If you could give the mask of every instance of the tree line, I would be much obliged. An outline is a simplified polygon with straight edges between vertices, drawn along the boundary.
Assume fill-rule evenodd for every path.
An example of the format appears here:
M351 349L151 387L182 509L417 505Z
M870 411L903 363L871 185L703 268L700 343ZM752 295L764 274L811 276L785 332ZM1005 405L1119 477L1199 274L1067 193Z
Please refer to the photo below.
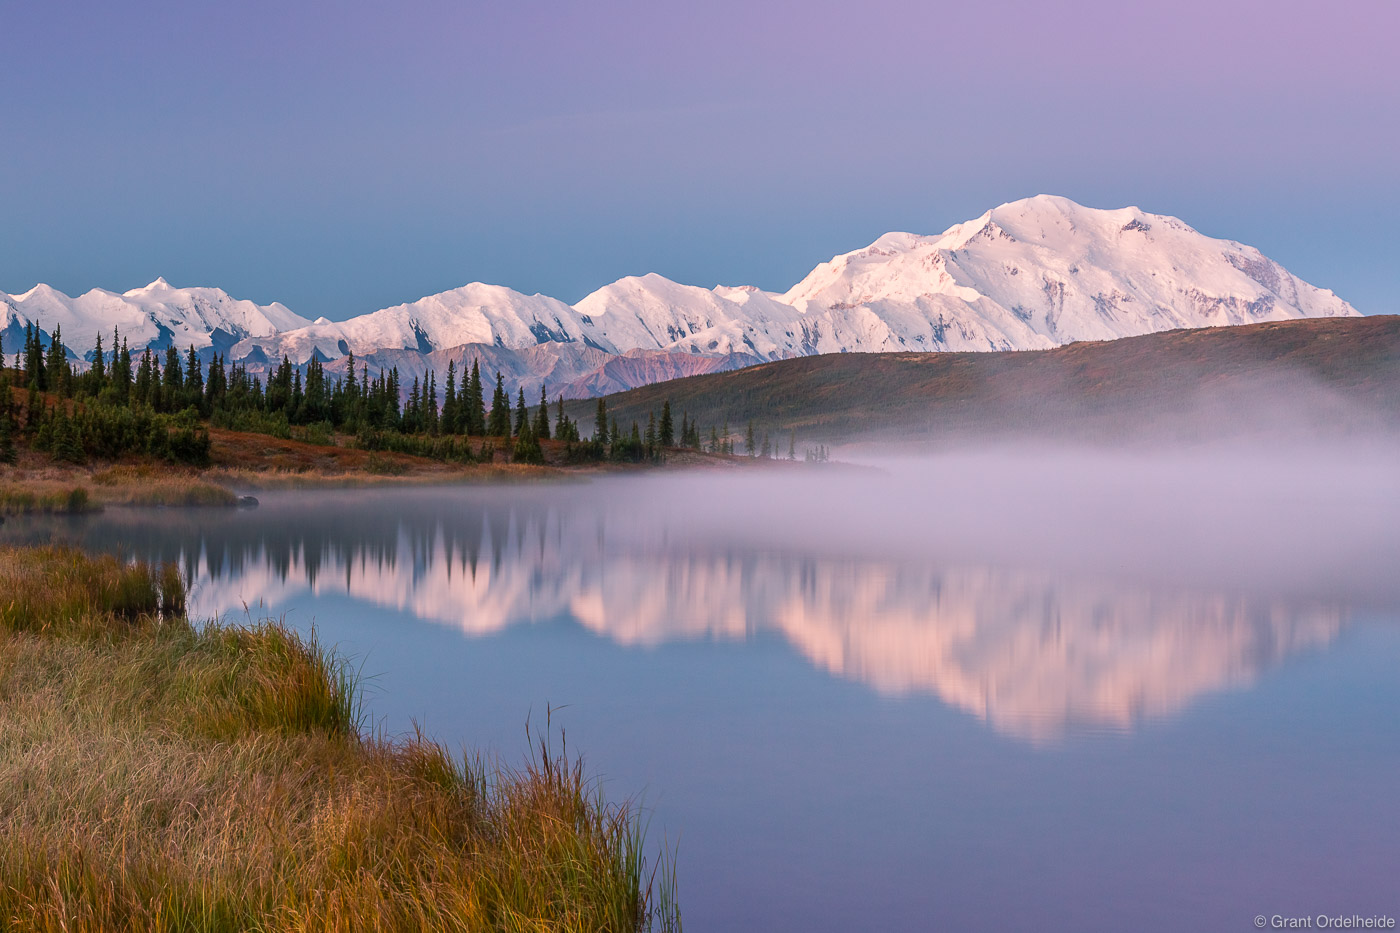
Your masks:
M499 448L514 463L544 463L542 440L561 441L564 462L661 462L669 449L686 448L731 456L736 451L727 423L721 431L711 425L707 444L698 423L683 413L677 426L669 399L642 424L620 425L599 397L593 432L586 438L565 411L562 395L555 400L553 418L544 385L536 405L527 404L523 386L512 403L501 373L485 383L476 358L468 366L450 361L441 389L434 370L403 388L397 367L375 373L348 353L343 376L327 373L318 355L298 367L286 357L263 377L217 353L205 364L192 346L183 354L172 345L160 352L147 347L134 355L116 328L106 346L99 334L84 370L72 363L57 326L46 344L40 327L26 324L23 344L7 372L4 345L0 341L0 462L13 462L17 435L60 460L79 463L90 457L110 459L137 452L180 463L208 464L210 439L207 425L333 444L337 435L352 435L358 447L463 462L493 458ZM750 456L773 456L766 434L760 447L750 424L745 449ZM23 412L14 402L11 381L29 390ZM468 438L488 439L473 447Z

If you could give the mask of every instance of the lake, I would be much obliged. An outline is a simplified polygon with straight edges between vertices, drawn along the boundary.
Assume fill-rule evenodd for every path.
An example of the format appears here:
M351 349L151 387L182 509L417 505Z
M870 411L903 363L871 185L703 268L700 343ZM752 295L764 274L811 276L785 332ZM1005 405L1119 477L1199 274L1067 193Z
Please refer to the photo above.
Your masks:
M117 510L75 519L11 519L0 531L8 541L68 540L85 548L181 562L193 578L192 615L233 619L281 617L355 660L371 721L394 734L420 726L440 741L523 759L527 716L538 731L547 713L614 799L640 795L650 812L649 843L676 848L683 915L690 930L1246 930L1257 916L1400 915L1400 805L1394 787L1400 768L1400 483L1393 460L1333 453L1316 462L1264 452L1107 455L1001 452L871 466L620 476L552 485L264 492L254 510Z

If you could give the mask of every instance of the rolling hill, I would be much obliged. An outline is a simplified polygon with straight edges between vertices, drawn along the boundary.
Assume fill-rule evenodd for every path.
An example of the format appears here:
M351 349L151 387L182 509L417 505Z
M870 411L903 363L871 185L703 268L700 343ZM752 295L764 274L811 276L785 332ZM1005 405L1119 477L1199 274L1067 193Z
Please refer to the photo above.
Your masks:
M675 380L608 396L605 402L621 424L642 423L669 399L678 424L683 412L708 429L727 423L736 438L750 421L783 451L791 431L799 446L867 439L948 442L1017 436L1094 439L1275 435L1297 432L1400 431L1400 315L1271 322L1244 326L1179 330L1102 342L1082 342L1041 352L833 354L766 363L739 370ZM595 402L574 402L566 406L586 429L592 426Z

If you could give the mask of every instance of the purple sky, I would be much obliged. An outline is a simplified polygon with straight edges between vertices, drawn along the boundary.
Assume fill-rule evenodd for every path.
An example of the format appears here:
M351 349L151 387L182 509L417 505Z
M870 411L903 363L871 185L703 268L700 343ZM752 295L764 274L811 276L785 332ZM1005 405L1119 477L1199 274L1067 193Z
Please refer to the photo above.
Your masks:
M480 279L572 301L621 275L654 271L693 285L748 284L784 290L819 262L895 228L932 234L1005 201L1047 191L1105 208L1132 204L1181 217L1205 233L1250 242L1300 275L1372 313L1400 311L1395 215L1400 209L1400 4L1387 0L1317 2L1222 0L1174 2L732 2L465 3L263 2L0 3L4 64L0 74L0 291L22 291L41 280L74 294L95 286L125 290L162 275L179 285L210 284L261 302L281 300L303 315L341 318Z

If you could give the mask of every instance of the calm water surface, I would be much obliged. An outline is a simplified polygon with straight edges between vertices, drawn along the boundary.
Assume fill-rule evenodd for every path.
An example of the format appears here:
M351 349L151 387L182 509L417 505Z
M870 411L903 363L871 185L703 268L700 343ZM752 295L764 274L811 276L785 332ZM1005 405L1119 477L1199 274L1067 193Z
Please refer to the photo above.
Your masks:
M547 706L615 799L639 792L653 812L649 838L678 845L682 907L690 930L1248 930L1256 914L1399 914L1400 635L1394 587L1393 485L1356 527L1335 527L1354 502L1319 503L1320 526L1257 527L1279 504L1267 499L1204 531L1170 501L1129 517L1096 498L1105 515L1066 536L1036 539L1052 515L1003 515L985 529L986 502L896 490L863 501L857 484L671 477L606 480L570 486L271 493L255 511L121 511L61 522L11 520L8 539L64 538L94 549L183 561L195 580L193 611L203 616L281 616L355 657L368 676L368 712L394 733L419 725L446 742L523 757L525 717Z

